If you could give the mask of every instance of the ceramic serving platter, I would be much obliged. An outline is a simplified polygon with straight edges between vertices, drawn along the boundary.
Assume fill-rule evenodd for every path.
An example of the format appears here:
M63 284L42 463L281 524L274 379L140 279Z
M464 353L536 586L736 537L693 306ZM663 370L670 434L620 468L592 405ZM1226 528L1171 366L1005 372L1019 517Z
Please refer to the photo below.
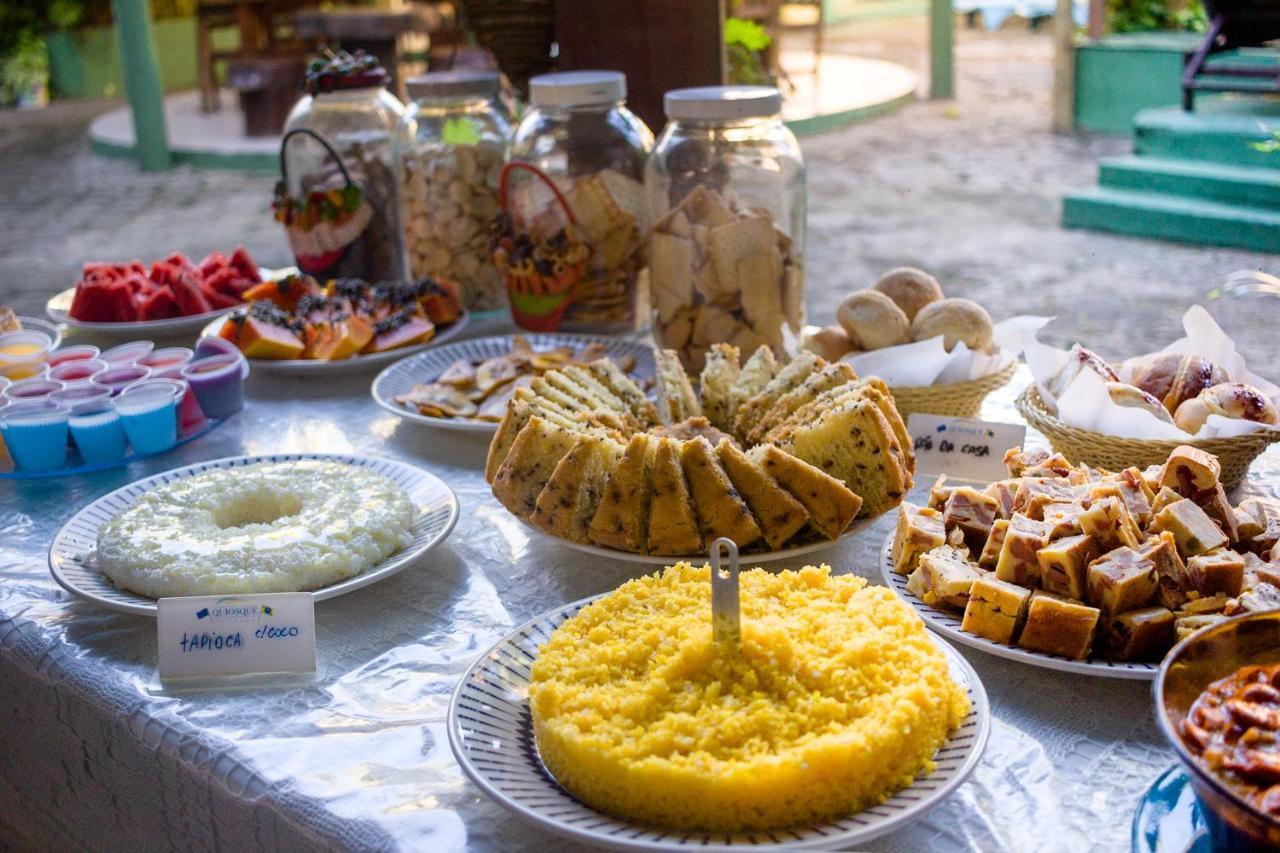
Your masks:
M906 590L907 576L894 572L891 553L893 536L892 530L887 537L882 551L880 568L883 580L900 598L912 607L931 629L953 641L994 655L1026 664L1050 669L1100 677L1140 680L1154 680L1160 664L1154 663L1097 660L1076 660L1001 644L961 630L962 611L928 605Z
M431 383L450 366L461 359L479 362L508 355L511 351L513 335L502 335L468 340L434 348L403 359L384 369L372 382L371 393L376 403L384 409L408 421L442 429L490 434L496 431L498 423L467 418L443 418L424 415L395 401L396 397L410 392L414 385ZM572 347L577 353L594 343L604 344L606 356L618 362L633 358L636 365L631 377L640 381L654 375L652 349L645 344L608 337L580 334L542 334L528 333L523 335L537 353L561 347Z
M984 688L970 665L944 641L934 638L947 659L953 678L966 689L972 705L970 715L935 756L936 769L882 804L832 822L773 831L734 834L666 831L617 819L585 805L559 786L538 755L527 698L531 667L541 646L555 629L591 602L594 597L565 605L519 627L484 654L467 671L453 694L447 721L448 738L455 756L466 775L486 794L532 825L598 849L628 850L720 850L744 847L786 850L811 849L851 849L924 815L958 787L973 771L987 742L992 717Z
M367 469L385 476L403 488L418 511L411 530L413 540L407 547L359 575L314 591L315 600L332 599L378 582L407 568L444 540L455 526L460 509L453 491L441 479L415 466L384 458L342 454L290 453L225 458L180 468L134 482L99 499L79 511L59 530L49 549L49 566L56 581L73 595L116 611L155 616L156 600L117 588L95 567L94 554L99 529L153 488L215 469L231 469L259 463L310 460L339 462Z

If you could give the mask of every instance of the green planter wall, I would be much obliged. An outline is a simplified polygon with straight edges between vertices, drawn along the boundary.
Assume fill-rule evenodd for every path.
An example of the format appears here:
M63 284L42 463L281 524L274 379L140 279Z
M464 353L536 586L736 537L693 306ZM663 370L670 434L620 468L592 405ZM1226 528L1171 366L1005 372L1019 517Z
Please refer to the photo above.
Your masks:
M55 97L76 98L123 97L115 27L95 27L71 31L60 31L47 34L51 88ZM171 18L153 21L156 57L162 82L167 92L188 89L197 86L197 71L194 18ZM214 32L214 44L220 48L234 46L236 41L235 30Z
M1154 32L1112 35L1097 41L1080 44L1075 51L1075 119L1077 128L1094 132L1128 134L1132 132L1134 116L1142 109L1180 104L1181 100L1181 77L1185 55L1195 51L1202 38L1200 34L1179 32Z

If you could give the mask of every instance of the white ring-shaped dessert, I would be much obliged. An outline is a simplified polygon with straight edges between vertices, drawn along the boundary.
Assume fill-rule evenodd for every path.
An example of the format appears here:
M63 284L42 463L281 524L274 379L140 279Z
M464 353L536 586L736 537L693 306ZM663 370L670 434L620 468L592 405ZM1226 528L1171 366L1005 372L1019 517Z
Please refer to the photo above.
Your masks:
M338 462L302 460L212 470L156 488L102 527L97 540L97 565L118 587L152 597L303 591L320 588L363 572L409 544L415 511L404 489L387 478L366 469Z

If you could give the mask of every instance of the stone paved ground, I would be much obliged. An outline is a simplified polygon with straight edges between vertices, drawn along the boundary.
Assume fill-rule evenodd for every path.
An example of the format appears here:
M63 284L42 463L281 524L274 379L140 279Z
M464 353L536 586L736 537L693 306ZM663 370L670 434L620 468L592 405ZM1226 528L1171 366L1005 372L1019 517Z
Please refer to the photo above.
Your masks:
M844 291L869 284L880 271L903 263L933 270L951 294L976 297L998 318L1017 313L1046 313L1060 317L1049 332L1056 341L1084 340L1110 356L1151 349L1177 336L1180 313L1233 270L1251 268L1280 274L1280 256L1183 246L1059 228L1060 197L1065 189L1094 183L1098 157L1125 151L1127 139L1052 135L1049 130L1052 49L1047 35L1013 27L996 34L959 30L955 103L920 102L884 118L802 141L809 166L810 206L809 259L811 320L827 323ZM270 177L181 169L162 175L141 175L131 164L90 154L84 128L106 103L71 103L36 113L0 113L0 300L37 314L48 294L72 282L85 259L147 257L177 249L194 254L243 242L265 266L287 263L287 246L269 215ZM1256 297L1218 302L1211 309L1261 371L1280 379L1280 300ZM927 31L923 19L859 25L832 35L829 48L923 66Z

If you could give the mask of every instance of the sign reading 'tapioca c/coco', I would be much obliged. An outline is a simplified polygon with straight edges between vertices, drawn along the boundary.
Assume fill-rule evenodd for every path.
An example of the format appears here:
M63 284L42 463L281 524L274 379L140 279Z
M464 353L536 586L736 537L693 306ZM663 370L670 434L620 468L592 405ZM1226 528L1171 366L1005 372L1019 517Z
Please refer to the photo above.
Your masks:
M917 473L935 475L944 474L951 478L987 482L1005 478L1008 474L1003 459L1007 450L1021 445L1025 438L1025 426L919 413L914 413L909 416L908 431L914 443Z
M161 679L183 679L269 673L309 673L316 669L314 599L310 593L278 593L236 596L215 596L164 598L158 600L159 675Z

